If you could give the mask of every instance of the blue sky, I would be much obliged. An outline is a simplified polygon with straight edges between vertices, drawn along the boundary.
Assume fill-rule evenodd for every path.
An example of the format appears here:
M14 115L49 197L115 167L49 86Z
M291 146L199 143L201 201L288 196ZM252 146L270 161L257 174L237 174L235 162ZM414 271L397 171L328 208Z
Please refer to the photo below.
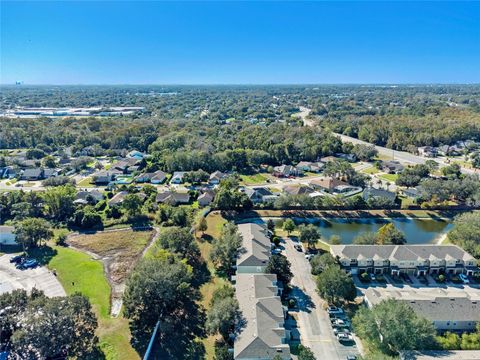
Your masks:
M480 3L474 2L205 2L1 2L1 24L0 83L5 84L20 80L27 84L223 84L332 83L480 83Z

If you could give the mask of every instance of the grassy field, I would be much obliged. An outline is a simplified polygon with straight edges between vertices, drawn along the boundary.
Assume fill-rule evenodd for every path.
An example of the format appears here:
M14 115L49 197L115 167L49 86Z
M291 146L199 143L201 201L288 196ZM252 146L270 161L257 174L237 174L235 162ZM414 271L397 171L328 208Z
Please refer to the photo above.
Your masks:
M91 183L93 179L91 178L93 177L87 177L78 182L77 185L79 187L87 188L90 187L94 187L94 184Z
M197 232L197 242L201 252L202 257L206 260L208 268L211 274L211 278L209 282L202 285L200 289L202 297L201 304L205 309L209 309L209 304L213 293L216 289L226 284L226 280L215 275L215 270L213 264L209 259L210 252L212 247L211 243L211 239L216 238L220 236L221 230L226 221L218 212L211 212L207 218L207 229L203 237L201 239L201 233ZM202 343L204 344L206 352L206 359L214 359L214 346L216 338L215 336L209 336L202 339Z
M379 173L379 171L375 166L371 166L371 167L364 169L360 172L362 172L366 174L370 174L371 175Z
M260 174L255 174L253 175L240 175L241 183L245 185L253 185L265 183L268 178L267 176Z
M130 360L141 359L136 352L130 345L130 332L127 319L121 317L117 318L111 318L109 314L110 306L110 287L104 275L102 264L98 261L94 260L88 255L79 251L63 247L56 246L54 249L58 253L48 262L48 268L56 270L58 279L62 284L67 294L72 294L78 291L88 297L97 315L99 326L97 332L100 342L100 346L107 360Z

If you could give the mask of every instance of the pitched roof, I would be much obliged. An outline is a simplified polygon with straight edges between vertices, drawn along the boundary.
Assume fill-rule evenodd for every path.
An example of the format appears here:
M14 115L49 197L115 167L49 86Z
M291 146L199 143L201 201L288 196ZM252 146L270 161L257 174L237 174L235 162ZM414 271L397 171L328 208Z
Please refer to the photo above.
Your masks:
M269 238L267 235L267 230L259 224L249 223L239 224L238 229L242 237L242 247L239 253L239 256L237 260L237 266L266 266L271 254L271 243Z
M283 190L284 192L289 194L292 195L306 195L312 193L313 191L310 187L306 186L298 186L292 185L288 185L283 188Z
M272 358L276 355L280 355L283 359L290 359L290 352L288 344L283 343L286 336L286 331L282 324L284 323L284 314L283 309L276 284L277 279L275 274L238 274L236 277L236 295L244 321L239 333L234 342L234 359L268 359Z
M392 201L396 200L396 194L392 192L382 189L370 188L368 188L364 190L363 194L363 198L366 200L372 197L381 197L386 198Z
M331 190L338 186L343 185L349 185L349 184L336 178L332 177L323 177L323 178L311 180L309 184L315 187L320 187L326 189Z
M439 360L437 359L446 360L476 360L480 359L480 350L445 350L439 351L433 350L428 350L426 351L406 351L401 353L400 358L402 360Z
M127 191L121 191L116 194L108 201L108 205L110 206L114 205L118 205L122 203L128 193Z
M377 255L381 258L390 260L409 261L415 261L420 258L423 259L428 259L433 256L439 259L445 259L450 256L454 259L459 259L464 261L475 260L475 258L459 247L455 245L430 245L427 244L423 245L331 245L331 251L334 257L339 256L340 258L359 259L362 255L363 258L372 259Z

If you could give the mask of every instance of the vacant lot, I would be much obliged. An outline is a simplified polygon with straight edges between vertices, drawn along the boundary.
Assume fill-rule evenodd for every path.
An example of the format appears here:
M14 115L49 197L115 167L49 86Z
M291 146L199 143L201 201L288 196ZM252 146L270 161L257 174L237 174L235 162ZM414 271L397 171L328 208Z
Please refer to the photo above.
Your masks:
M243 184L248 185L254 185L261 184L265 183L268 178L266 175L258 174L254 174L252 175L240 175L241 181Z
M69 237L68 243L77 248L86 251L95 255L104 263L107 277L111 283L114 297L123 291L123 284L126 277L143 251L154 235L154 231L135 231L131 229L124 229L120 230L99 232L94 234L89 234L73 235Z

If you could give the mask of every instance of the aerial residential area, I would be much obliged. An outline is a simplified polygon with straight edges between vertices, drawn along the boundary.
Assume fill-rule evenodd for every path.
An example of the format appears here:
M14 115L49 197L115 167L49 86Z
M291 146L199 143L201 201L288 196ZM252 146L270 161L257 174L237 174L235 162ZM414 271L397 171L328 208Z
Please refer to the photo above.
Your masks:
M0 360L480 360L480 86L478 32L480 5L474 2L130 2L0 2Z

